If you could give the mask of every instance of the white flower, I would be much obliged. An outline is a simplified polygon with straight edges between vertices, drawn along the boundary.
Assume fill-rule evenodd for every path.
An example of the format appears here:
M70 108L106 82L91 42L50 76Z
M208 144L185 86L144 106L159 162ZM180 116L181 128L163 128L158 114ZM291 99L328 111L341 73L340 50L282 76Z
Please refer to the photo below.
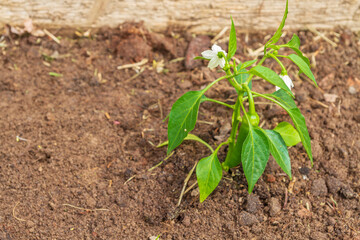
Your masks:
M211 49L213 50L208 50L204 51L201 53L203 57L210 60L208 64L208 66L211 70L219 65L222 69L225 65L225 61L224 57L222 57L220 58L218 54L219 52L223 52L226 57L227 53L223 50L222 51L221 47L215 44L214 44Z
M294 85L291 79L288 75L284 75L283 77L283 75L279 75L280 77L284 82L290 90L294 87ZM280 88L276 86L276 91L280 89Z

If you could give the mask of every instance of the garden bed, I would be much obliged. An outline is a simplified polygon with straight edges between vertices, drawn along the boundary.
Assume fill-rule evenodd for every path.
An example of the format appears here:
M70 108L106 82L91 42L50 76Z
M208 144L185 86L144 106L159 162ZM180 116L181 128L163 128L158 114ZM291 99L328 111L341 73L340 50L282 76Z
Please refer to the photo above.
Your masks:
M198 143L187 141L175 150L173 155L151 171L146 171L166 158L166 149L154 147L167 139L167 124L163 121L176 99L189 90L198 90L222 74L208 69L205 63L189 61L193 56L210 47L211 36L197 36L171 31L161 34L149 32L140 25L125 24L116 29L100 29L92 35L73 34L76 30L50 31L61 38L60 45L49 38L38 38L30 35L6 37L6 47L0 48L0 130L0 239L146 239L160 234L160 239L360 239L360 124L360 37L354 33L340 29L326 33L336 47L309 31L297 32L302 42L303 50L315 66L313 71L320 87L316 88L302 75L296 76L294 65L289 72L295 83L296 102L306 119L311 139L314 158L313 169L301 143L289 149L294 179L290 181L272 159L250 196L247 192L247 183L241 168L227 172L218 187L201 205L196 187L185 194L179 207L177 204L184 180L196 161L208 155L210 151ZM199 120L193 132L214 146L228 137L231 114L225 107L206 102L200 107ZM239 50L235 56L242 61L254 59L256 51L270 37L269 33L238 33ZM264 102L257 105L264 128L272 128L284 120L290 120L281 109ZM209 92L207 96L232 103L235 93L224 80ZM273 93L275 87L261 80L255 80L253 88ZM117 69L118 66L142 61L142 66ZM219 152L220 161L224 160L226 148ZM276 67L276 62L268 60L264 65ZM293 34L288 31L285 39L289 40ZM196 180L194 175L188 185L192 185ZM225 43L220 40L220 45L226 47Z

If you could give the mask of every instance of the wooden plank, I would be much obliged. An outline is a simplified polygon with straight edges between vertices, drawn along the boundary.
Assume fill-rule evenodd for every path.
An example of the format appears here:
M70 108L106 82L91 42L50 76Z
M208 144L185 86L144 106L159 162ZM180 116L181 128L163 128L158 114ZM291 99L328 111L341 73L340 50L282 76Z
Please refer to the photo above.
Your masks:
M230 14L234 19L236 26L244 30L260 30L277 28L283 14L285 4L285 0L215 0L211 1L197 0L145 0L141 1L131 0L74 0L0 0L0 23L7 23L21 25L27 18L31 18L35 24L42 25L80 27L94 27L109 26L114 27L126 21L144 21L149 28L156 30L163 30L170 25L189 30L193 32L218 31L230 24ZM360 0L330 0L326 1L314 0L289 0L289 14L286 27L296 29L303 28L308 25L321 29L329 29L338 26L344 26L354 30L360 30Z

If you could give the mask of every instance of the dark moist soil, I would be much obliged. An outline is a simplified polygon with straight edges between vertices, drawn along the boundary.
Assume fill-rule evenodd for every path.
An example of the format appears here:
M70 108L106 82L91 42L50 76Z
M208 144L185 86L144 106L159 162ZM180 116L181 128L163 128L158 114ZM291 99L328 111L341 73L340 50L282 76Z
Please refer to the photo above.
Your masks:
M167 161L152 171L147 170L166 158L166 149L154 147L167 139L167 126L163 121L176 99L189 90L198 90L222 74L208 69L205 63L193 63L189 59L211 46L209 36L199 36L171 31L161 34L150 33L140 25L126 24L116 29L100 29L89 38L76 37L73 30L52 33L62 37L60 45L49 38L6 36L7 47L1 48L0 65L0 239L153 239L160 234L162 239L360 239L360 160L360 110L359 103L360 81L360 50L359 34L339 29L325 34L339 46L334 47L313 33L306 31L299 32L303 50L315 66L313 70L320 88L315 88L303 75L297 76L295 66L286 62L295 84L296 101L306 119L311 139L314 158L313 169L300 143L291 149L293 181L289 180L271 158L263 176L255 186L253 194L248 195L246 180L241 168L226 173L218 188L200 205L197 187L186 193L179 208L177 204L184 180L196 161L208 155L209 151L202 145L192 142L184 142ZM199 114L199 121L193 132L214 146L228 137L231 113L227 108L210 103L202 103ZM250 53L260 47L270 37L269 33L238 34L238 58L243 61L253 59ZM263 128L274 128L280 121L290 120L282 109L263 103L258 105ZM235 93L224 80L210 91L207 96L232 103ZM275 88L262 80L254 81L254 89L271 93ZM150 59L143 67L117 70L117 66L140 61L145 58ZM264 64L280 71L275 61L268 61ZM225 158L226 149L222 149L219 154L221 161ZM293 34L288 31L285 40L289 40ZM63 76L50 76L49 72L59 73ZM192 185L196 179L194 175L187 186Z

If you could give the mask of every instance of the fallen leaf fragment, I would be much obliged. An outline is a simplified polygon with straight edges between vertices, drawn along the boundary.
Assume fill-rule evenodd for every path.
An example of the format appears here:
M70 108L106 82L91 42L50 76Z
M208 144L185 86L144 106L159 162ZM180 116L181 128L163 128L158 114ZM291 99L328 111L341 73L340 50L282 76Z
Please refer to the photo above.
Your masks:
M338 97L338 95L334 94L329 94L325 93L324 96L325 101L330 103L334 103Z
M293 192L294 185L296 181L296 176L295 178L294 176L292 181L290 181L288 188L288 192L292 194Z
M62 77L63 75L64 74L53 72L49 72L50 77L51 76L58 77Z

